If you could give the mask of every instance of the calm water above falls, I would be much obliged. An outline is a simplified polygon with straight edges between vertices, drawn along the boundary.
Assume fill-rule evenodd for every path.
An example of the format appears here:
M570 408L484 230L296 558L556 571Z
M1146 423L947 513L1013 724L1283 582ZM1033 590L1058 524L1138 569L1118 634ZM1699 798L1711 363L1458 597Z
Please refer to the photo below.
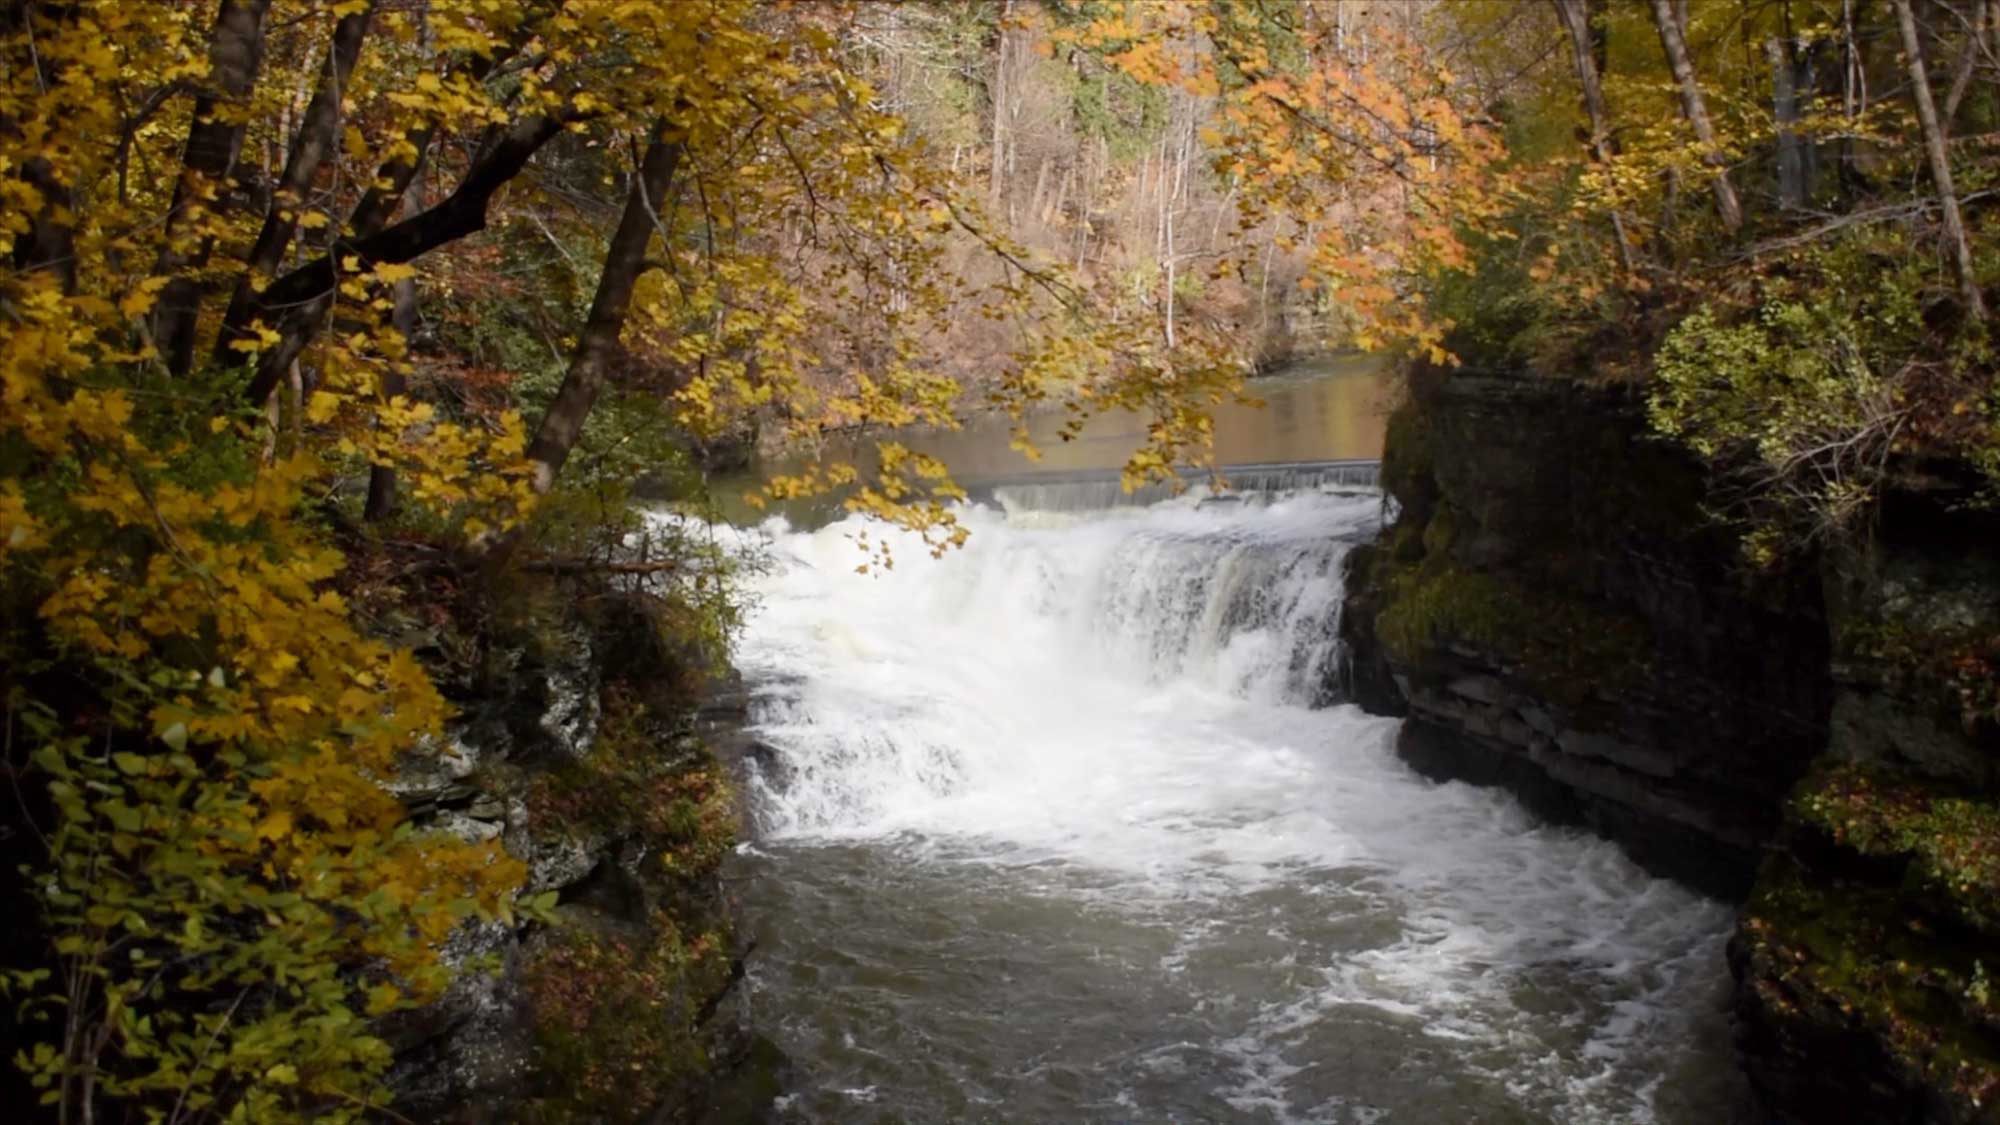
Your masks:
M1251 381L1247 389L1262 405L1225 403L1214 412L1217 463L1286 462L1379 458L1386 413L1393 400L1390 378L1381 360L1366 356L1330 356L1298 362L1270 376ZM1119 411L1091 417L1074 440L1065 443L1057 437L1066 416L1058 408L1031 415L1028 428L1043 457L1030 463L1011 447L1012 422L1003 414L974 415L961 430L910 429L892 433L899 442L945 461L960 484L974 489L991 480L1043 473L1119 469L1144 438L1149 420L1140 414ZM762 475L799 472L808 462L801 456L765 462L758 470L727 474L713 483L723 511L730 519L753 522L762 515L741 500ZM822 454L830 460L872 464L873 438L831 438ZM838 505L833 501L774 503L800 523L818 523Z
M1392 404L1391 381L1383 361L1373 356L1331 356L1297 362L1270 376L1252 380L1245 389L1262 405L1225 403L1215 411L1215 453L1220 463L1307 461L1380 457L1386 409ZM1030 418L1030 430L1044 458L1030 465L1010 448L1011 423L1002 415L975 416L961 431L910 434L909 445L939 457L965 482L1029 471L1044 472L1119 468L1144 437L1148 418L1125 411L1091 417L1075 440L1063 443L1056 436L1064 417L1060 411L1048 411Z
M805 533L767 524L775 557L739 656L774 763L748 783L757 822L731 873L757 941L744 1002L798 1065L784 1117L807 1122L1717 1122L1731 1119L1739 1098L1725 1017L1727 908L1640 873L1605 842L1533 824L1502 794L1420 781L1393 757L1394 723L1321 702L1334 663L1339 559L1380 517L1375 498L1310 494L1268 502L1199 505L1195 498L1085 515L971 509L971 545L938 561L905 544L892 573L858 576L852 522Z

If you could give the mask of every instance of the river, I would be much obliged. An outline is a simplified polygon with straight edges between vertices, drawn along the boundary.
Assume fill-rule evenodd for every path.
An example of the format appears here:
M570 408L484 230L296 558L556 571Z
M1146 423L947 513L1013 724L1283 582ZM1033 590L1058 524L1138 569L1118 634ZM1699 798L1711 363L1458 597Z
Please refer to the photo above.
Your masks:
M1214 412L1216 461L1221 465L1379 458L1382 449L1384 417L1393 391L1382 361L1365 355L1335 355L1302 361L1249 384L1254 403L1225 402ZM1090 417L1071 441L1058 438L1066 416L1058 409L1029 417L1029 432L1042 457L1031 463L1011 447L1013 423L1004 413L974 414L960 430L911 429L895 436L913 450L939 458L950 468L957 482L977 493L993 481L1119 469L1145 436L1146 418L1119 410ZM789 457L719 478L713 489L724 517L743 523L761 517L743 498L763 475L799 472L807 464L804 457ZM800 525L816 525L839 515L837 496L777 503L765 510L782 513ZM825 460L873 464L873 438L842 436L829 440L820 454Z
M1379 528L1376 496L1311 489L1216 504L1197 493L1158 503L1079 512L1000 504L968 508L969 546L938 560L905 543L891 571L861 575L853 521L804 530L768 522L771 557L738 655L767 759L744 781L755 824L728 871L757 945L741 1002L795 1062L782 1119L806 1122L1727 1122L1742 1095L1730 1056L1723 955L1730 910L1636 869L1609 844L1572 830L1538 826L1502 793L1420 780L1393 756L1394 723L1334 702L1341 556ZM1319 371L1257 389L1285 388L1292 411L1290 444L1252 442L1223 460L1365 456L1380 448L1379 376Z

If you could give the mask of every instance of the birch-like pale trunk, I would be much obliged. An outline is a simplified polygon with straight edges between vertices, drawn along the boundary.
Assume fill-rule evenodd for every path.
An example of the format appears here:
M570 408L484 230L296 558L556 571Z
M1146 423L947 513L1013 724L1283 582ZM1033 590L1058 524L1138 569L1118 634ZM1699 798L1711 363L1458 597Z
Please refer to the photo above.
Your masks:
M1985 304L1975 271L1971 250L1956 196L1944 129L1931 93L1917 26L1910 0L1891 0L1900 28L1925 151L1942 216L1943 236L1952 255L1967 315L1975 322L1983 322L1986 316Z
M1742 229L1743 212L1728 173L1727 160L1719 148L1717 135L1707 111L1705 98L1694 70L1684 35L1670 0L1651 0L1652 14L1680 99L1683 112L1702 149L1702 161L1715 170L1712 185L1719 217L1725 230L1732 235Z
M1609 166L1614 155L1608 124L1608 117L1585 0L1552 0L1571 45L1573 64L1583 96L1590 132L1590 154L1597 164ZM1612 208L1610 215L1621 264L1628 274L1637 269L1627 223L1620 209Z

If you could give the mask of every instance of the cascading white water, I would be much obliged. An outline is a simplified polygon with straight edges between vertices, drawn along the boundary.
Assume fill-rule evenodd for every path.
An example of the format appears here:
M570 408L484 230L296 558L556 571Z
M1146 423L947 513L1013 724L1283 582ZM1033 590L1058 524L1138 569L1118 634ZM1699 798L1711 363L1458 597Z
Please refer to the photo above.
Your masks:
M1006 511L1072 513L1100 512L1114 508L1150 506L1168 500L1210 498L1213 503L1259 502L1276 496L1370 490L1378 484L1380 466L1377 460L1352 459L1282 464L1240 464L1219 469L1231 492L1213 497L1200 473L1191 474L1197 483L1185 497L1186 478L1152 482L1128 491L1118 470L1058 474L1054 480L1040 473L971 485L973 496L993 501Z
M1605 842L1533 824L1502 794L1420 781L1392 755L1393 722L1322 703L1338 669L1339 559L1379 520L1379 499L1309 493L1254 503L1175 502L1083 516L970 508L971 544L939 560L897 538L892 571L860 575L855 521L801 534L770 525L775 557L740 652L768 767L747 780L758 825L738 867L761 946L751 977L752 1015L801 1065L789 1106L799 1119L1368 1121L1385 1120L1724 1121L1735 1097L1720 1006L1726 909L1637 871Z

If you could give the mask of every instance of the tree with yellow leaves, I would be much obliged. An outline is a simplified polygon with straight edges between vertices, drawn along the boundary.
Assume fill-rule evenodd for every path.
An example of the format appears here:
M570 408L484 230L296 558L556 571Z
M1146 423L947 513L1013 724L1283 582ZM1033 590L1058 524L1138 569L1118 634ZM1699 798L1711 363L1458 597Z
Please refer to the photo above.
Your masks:
M910 190L883 155L894 135L832 56L823 29L747 3L222 3L11 3L5 7L0 182L8 201L0 304L6 334L0 422L0 552L5 564L7 753L24 835L37 841L22 873L43 925L7 980L28 1032L19 1061L58 1120L359 1117L381 1101L389 1052L368 1021L435 998L449 977L442 940L465 919L547 911L515 899L523 868L497 845L415 830L384 784L408 755L431 753L448 709L411 653L371 636L335 587L357 538L341 484L369 466L399 475L406 515L448 530L469 554L509 541L563 463L649 274L730 278L737 292L654 289L635 305L662 328L682 328L792 284L727 244L726 218L668 203L679 152L698 153L706 176L743 163L744 135L777 130L802 163L800 188L863 207ZM400 392L410 350L391 293L422 278L425 256L475 235L551 146L607 154L638 138L650 147L630 173L627 206L561 393L534 431L519 415L455 416ZM768 396L789 343L746 327L689 340L691 367L762 349ZM713 371L686 396L692 411L725 379ZM409 197L423 169L442 190L434 202ZM698 224L719 236L699 250L688 239ZM784 190L734 201L773 208Z
M1352 328L1352 341L1365 348L1401 348L1445 361L1444 324L1408 282L1430 270L1459 271L1470 265L1467 236L1491 228L1511 197L1500 136L1450 69L1430 56L1416 28L1392 19L1352 27L1339 3L1181 2L1115 5L1067 36L1144 83L1179 89L1206 102L1208 120L1200 132L1219 173L1238 186L1239 228L1246 232L1278 215L1307 233L1303 247L1310 267L1302 285L1325 288ZM1245 275L1252 246L1246 237L1211 272Z
M5 0L0 18L0 582L5 748L22 864L9 893L41 923L11 948L6 983L25 1045L16 1060L55 1120L352 1120L381 1110L391 1053L374 1020L434 1000L457 970L440 951L467 919L547 918L550 896L521 898L522 863L496 844L420 829L384 783L437 746L450 710L414 653L385 639L350 594L358 564L398 535L423 537L424 573L497 583L512 568L575 569L594 559L549 555L567 468L611 399L646 396L688 441L755 419L796 443L850 428L951 425L968 409L1148 410L1156 421L1127 470L1135 482L1207 457L1210 407L1237 393L1251 356L1221 326L1174 325L1170 278L1167 330L1007 236L941 156L887 109L844 45L853 5L736 0ZM1368 56L1314 4L1272 5L1261 24L1232 4L1121 5L1075 38L1135 78L1201 98L1217 173L1238 180L1245 223L1283 209L1363 337L1438 349L1442 328L1400 283L1407 270L1463 260L1458 228L1492 212L1495 140L1454 101L1453 78L1384 28ZM525 411L415 379L419 307L452 308L515 223L545 233L589 295L572 332L548 340L560 378ZM848 506L921 529L938 550L962 539L944 466L888 440L870 465L834 464L767 484L770 495L848 487ZM943 324L971 315L1009 324L1012 350L976 390L938 353Z

